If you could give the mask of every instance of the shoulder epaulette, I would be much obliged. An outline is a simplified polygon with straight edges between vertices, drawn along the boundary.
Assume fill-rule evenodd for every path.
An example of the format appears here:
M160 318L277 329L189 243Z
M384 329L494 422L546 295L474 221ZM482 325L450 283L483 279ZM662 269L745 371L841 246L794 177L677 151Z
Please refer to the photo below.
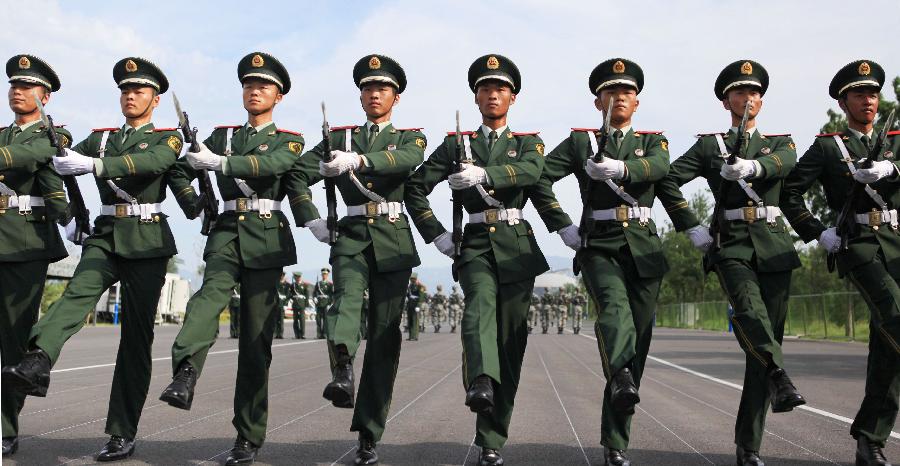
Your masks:
M154 128L153 132L160 132L173 131L177 131L180 129L178 128Z
M711 133L701 133L696 135L697 139L698 138L706 136L724 135L727 133L721 132L713 132Z
M762 136L769 138L772 137L790 137L791 135L790 133L787 133L783 134L763 134Z
M662 135L663 133L663 131L633 131L637 134L647 134Z
M472 135L476 133L475 131L464 131L459 133L459 134L466 136ZM447 132L447 136L456 136L458 132L452 131L451 132Z
M420 128L422 127L418 128L395 128L399 131L417 131L421 132L424 128Z
M335 131L351 129L355 129L359 127L358 125L348 125L346 126L331 127L329 131Z
M116 127L113 127L109 128L98 128L92 129L92 132L107 132L105 131L115 132L119 131L121 128Z
M277 129L276 131L279 133L284 133L293 135L298 136L302 136L302 133L288 130L284 129Z
M834 132L832 133L824 133L816 135L816 137L829 137L838 135L842 135L842 133L838 132Z
M512 132L510 133L514 136L535 136L539 134L539 132Z
M222 125L218 126L215 126L214 129L235 129L240 128L244 125Z
M577 132L597 132L601 130L597 128L596 128L571 128L572 131Z
M900 130L896 130L898 131L891 131L886 134L889 136L895 136L900 135Z

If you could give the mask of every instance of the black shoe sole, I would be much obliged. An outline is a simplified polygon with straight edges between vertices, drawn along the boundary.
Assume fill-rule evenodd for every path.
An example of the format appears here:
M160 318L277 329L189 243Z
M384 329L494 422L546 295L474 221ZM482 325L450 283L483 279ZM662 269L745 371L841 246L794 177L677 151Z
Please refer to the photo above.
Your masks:
M772 409L773 413L783 413L790 412L796 407L806 404L806 400L801 397L798 397L777 405L773 404Z
M29 396L42 397L46 397L49 383L45 387L45 385L36 384L14 372L2 372L2 382L6 385L12 387L12 389L18 392Z
M165 402L171 406L176 408L188 411L191 409L192 405L193 395L190 396L186 403L182 398L167 394L167 392L163 392L163 394L158 399Z
M630 415L634 413L634 408L640 401L640 396L636 393L622 393L611 400L612 407L616 412Z
M255 454L250 458L243 459L239 460L236 460L230 457L226 459L225 465L233 465L250 464L254 463L256 458L256 454Z
M111 456L105 456L99 455L96 457L96 461L101 462L110 462L122 460L131 457L134 453L135 449L133 446L129 451L124 453Z
M379 460L377 456L373 458L363 459L365 460L358 458L358 457L354 459L354 465L360 466L377 464Z
M468 406L471 412L481 414L491 414L493 407L493 401L483 398L476 398L471 400L467 400L465 404Z
M2 453L2 457L6 457L14 455L17 452L18 448L18 442L16 442L9 451L5 452Z
M353 394L346 391L340 388L328 385L323 392L323 397L328 400L331 401L333 406L339 408L354 408Z

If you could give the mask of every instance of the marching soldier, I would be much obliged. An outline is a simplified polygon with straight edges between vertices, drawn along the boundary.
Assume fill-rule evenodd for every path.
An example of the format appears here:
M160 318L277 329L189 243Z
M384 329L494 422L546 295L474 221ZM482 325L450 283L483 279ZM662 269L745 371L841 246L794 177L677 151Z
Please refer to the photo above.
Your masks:
M427 288L422 284L421 289L422 289L421 294L419 307L420 332L424 334L424 328L423 328L426 324L426 322L431 315L431 307L430 303L431 297L427 292Z
M446 304L446 295L444 295L442 285L437 284L435 294L430 297L431 318L435 333L440 333L441 324L447 319Z
M632 128L632 118L639 105L638 96L644 85L643 71L638 64L623 58L612 58L597 65L590 75L588 84L596 107L609 122L609 127L601 129L610 136L600 162L592 158L599 150L600 130L574 128L567 139L548 154L538 189L532 199L549 231L556 231L566 245L576 251L576 261L582 270L585 283L601 310L595 328L604 372L607 382L604 393L601 424L601 437L606 463L617 466L631 464L625 455L630 437L630 421L639 398L638 391L649 349L656 302L662 278L667 269L661 243L650 215L654 197L653 184L667 174L669 158L666 138L659 132L637 131ZM590 209L590 218L583 220L581 234L588 235L583 243L578 227L562 209L551 189L552 184L574 172L586 207ZM557 306L564 308L569 304L564 292L556 294ZM566 316L561 311L558 322L559 334L565 325Z
M337 407L354 408L353 361L360 343L359 323L364 289L369 289L368 340L351 430L359 433L359 447L356 454L356 464L375 464L378 460L376 446L385 428L402 341L399 324L404 298L413 267L420 264L406 215L401 211L406 179L424 158L425 136L417 129L397 129L391 123L392 112L406 86L406 76L401 66L389 57L374 54L363 57L354 65L353 76L367 120L364 125L332 128L329 137L332 153L323 153L324 141L303 156L295 177L300 196L292 199L298 223L310 228L315 237L325 243L329 238L328 226L312 202L309 187L327 177L332 178L347 206L347 215L338 222L337 240L331 249L330 261L335 271L335 300L327 315L328 348L334 376L322 395Z
M274 328L274 339L283 339L284 325L284 317L285 307L289 305L290 301L290 292L291 284L287 281L285 272L282 272L280 280L277 286L277 292L279 299L278 305L279 311L276 316Z
M786 412L806 403L785 372L781 345L789 295L791 272L801 265L779 207L782 183L796 163L795 146L789 135L763 135L756 129L756 118L760 112L769 80L767 72L758 62L740 59L724 68L715 82L714 93L730 116L731 129L727 132L700 135L697 142L671 165L669 175L657 186L657 192L677 231L686 231L693 244L704 252L704 268L715 272L735 311L731 319L739 343L746 355L745 380L735 428L737 465L754 465L763 463L758 454L763 434L767 407L771 402L774 413ZM722 218L714 218L712 222L722 222L718 245L688 207L679 187L700 176L706 179L718 202L722 203ZM740 155L734 164L726 164L723 160L737 144ZM736 134L749 104L745 135Z
M560 289L556 298L556 305L555 307L558 330L558 334L563 334L564 329L566 326L568 319L569 295L562 289Z
M532 331L537 325L538 323L538 314L539 316L538 308L540 305L540 298L534 293L532 293L531 301L529 309L528 332L530 335Z
M448 299L448 321L451 328L450 333L456 333L456 330L460 323L462 317L464 300L462 295L459 292L457 285L451 285L451 293Z
M199 214L203 199L196 195L190 184L200 170L213 171L224 202L224 209L209 235L204 253L206 265L202 286L188 302L185 322L172 346L173 380L159 398L179 409L189 410L192 405L195 385L203 369L208 352L213 343L219 316L228 301L228 291L240 284L241 299L239 349L232 423L237 431L236 441L226 461L227 465L252 463L265 439L268 407L268 371L271 360L271 348L275 324L283 308L277 289L282 268L296 263L296 252L288 220L280 207L287 190L284 176L297 161L304 144L302 135L277 128L272 119L274 110L290 90L291 82L287 71L274 56L255 51L243 57L238 64L237 71L248 121L245 125L217 127L201 146L199 152L188 152L170 173L177 199L187 215L193 217Z
M330 270L328 267L323 267L320 271L320 279L316 282L313 292L313 301L315 305L316 335L317 340L325 337L326 313L333 300L334 290L334 284L329 280Z
M153 112L169 85L165 75L155 64L137 57L127 57L114 64L113 77L121 91L120 102L126 121L122 128L98 129L62 157L53 157L53 168L61 175L94 174L103 204L100 214L95 220L93 232L84 242L81 259L70 282L62 296L32 330L28 343L29 351L18 365L4 368L3 372L20 393L45 397L49 383L49 374L67 340L83 327L87 313L91 313L104 291L117 282L122 282L122 334L112 385L105 432L111 436L97 457L97 461L112 461L126 458L134 452L134 441L151 377L151 350L157 306L169 259L177 252L174 239L161 205L166 196L166 172L175 162L182 148L180 133L170 129L156 129L152 122Z
M547 334L549 329L550 323L550 317L552 313L553 299L553 295L546 288L544 293L541 297L540 316L542 330L542 334Z
M422 288L417 280L417 275L413 272L407 290L405 308L406 306L407 326L408 337L406 341L417 341L420 329L419 320L419 303L422 296Z
M806 243L814 240L835 257L839 275L850 279L869 304L871 312L868 365L864 398L849 432L857 440L856 465L888 465L882 450L896 422L900 392L900 287L900 269L893 265L900 251L897 210L900 205L900 187L896 157L900 152L900 131L890 131L882 153L873 153L875 141L874 124L885 74L881 66L870 60L857 60L841 68L830 82L829 93L845 113L848 124L847 130L831 134L820 134L785 181L782 204L785 214L796 231ZM834 227L827 227L808 210L802 196L816 180L823 185L829 208L840 213L849 201L856 231L839 231ZM854 200L847 194L863 183L866 189ZM870 168L861 168L860 161L866 158L875 160ZM841 249L842 238L848 242L847 249Z
M62 179L48 166L56 151L50 144L46 128L42 126L40 112L34 100L35 93L44 105L48 104L52 93L60 89L60 81L51 67L38 57L22 54L10 58L5 66L10 85L8 96L9 105L15 116L13 124L0 130L0 153L4 154L0 166L0 273L0 355L3 367L18 364L28 348L28 337L37 318L49 264L65 258L67 253L55 223L65 221L67 205ZM24 404L26 394L15 391L4 376L0 398L0 423L2 427L2 456L13 455L18 449L18 416ZM61 143L68 147L72 136L61 128L56 128Z
M228 304L229 310L230 326L230 338L234 339L239 338L240 320L240 286L238 285L234 287Z
M504 463L499 451L506 442L527 339L527 312L535 277L549 269L528 222L521 216L527 200L526 190L538 180L543 164L543 143L536 133L513 133L507 125L508 110L521 90L520 72L514 63L503 56L491 54L476 59L469 69L468 79L482 118L482 125L475 131L460 134L450 133L410 180L406 199L417 228L427 243L433 242L442 253L454 259L453 270L465 292L465 306L462 327L465 403L477 416L475 444L481 447L480 465L496 465ZM451 235L433 214L427 196L442 180L449 180L450 186L461 199L470 220L464 231L460 256L454 257L454 242ZM453 165L458 136L463 142L466 162L461 172L453 173Z
M310 292L310 284L302 279L302 272L293 272L294 281L291 285L290 289L291 305L293 312L293 330L295 339L305 339L305 328L306 316L305 311L309 304Z
M572 299L573 317L572 321L573 323L573 333L577 336L580 332L584 309L586 302L586 298L581 290L576 290L573 295Z

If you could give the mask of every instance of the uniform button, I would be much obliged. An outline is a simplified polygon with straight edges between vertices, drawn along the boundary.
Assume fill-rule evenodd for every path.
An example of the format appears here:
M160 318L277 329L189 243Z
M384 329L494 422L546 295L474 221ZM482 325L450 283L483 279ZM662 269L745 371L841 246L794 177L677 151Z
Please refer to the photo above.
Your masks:
M373 183L372 182L368 182L366 185L367 188L371 189L373 187Z
M490 195L494 195L494 190L489 190L488 193Z
M282 228L283 228L283 222L279 222L279 227Z
M374 220L375 221L373 218L369 218L368 220L368 224L374 224Z
M748 206L752 206L754 205L753 201L748 201L747 204Z
M748 188L749 187L752 187L752 183L747 183Z
M622 226L625 228L627 228L629 225L627 221L626 221L622 223Z
M244 215L240 215L238 218L239 221L244 221L245 219Z
M159 223L160 221L160 217L161 216L157 215L155 216L154 216L153 220L155 221L153 222Z
M496 231L496 228L492 226L489 228L489 232L493 233L494 232Z
M2 181L6 178L5 177L4 175L0 175L0 181Z
M42 221L46 221L46 217L45 216L41 216L41 219Z

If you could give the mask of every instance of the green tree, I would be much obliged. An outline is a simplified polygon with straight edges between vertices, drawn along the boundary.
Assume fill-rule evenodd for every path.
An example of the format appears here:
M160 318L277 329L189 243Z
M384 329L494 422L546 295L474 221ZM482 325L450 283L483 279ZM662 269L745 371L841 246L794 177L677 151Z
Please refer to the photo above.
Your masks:
M168 273L179 274L179 266L183 265L183 261L180 257L176 256L172 256L167 264L166 272Z
M44 286L40 307L41 314L45 313L51 304L52 304L61 297L67 285L67 282L55 281L50 281Z

